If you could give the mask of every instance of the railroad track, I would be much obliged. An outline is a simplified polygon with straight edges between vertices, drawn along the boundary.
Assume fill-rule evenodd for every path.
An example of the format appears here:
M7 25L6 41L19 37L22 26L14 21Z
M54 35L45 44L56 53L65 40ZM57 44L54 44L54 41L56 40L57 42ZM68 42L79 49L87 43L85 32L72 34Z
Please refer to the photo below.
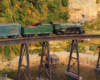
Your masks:
M29 37L23 38L23 37L11 39L6 38L4 39L0 39L0 46L6 45L19 44L29 43L36 42L41 42L50 41L63 40L68 40L81 39L89 39L100 38L100 34L81 34L73 35L75 34L71 35L60 35L46 36L41 36L33 37Z

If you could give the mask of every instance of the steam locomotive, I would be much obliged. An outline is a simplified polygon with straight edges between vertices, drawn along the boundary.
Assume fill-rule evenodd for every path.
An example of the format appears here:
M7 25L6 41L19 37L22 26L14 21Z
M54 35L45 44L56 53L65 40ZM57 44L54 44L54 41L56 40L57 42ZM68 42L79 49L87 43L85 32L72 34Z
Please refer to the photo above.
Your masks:
M34 37L35 35L42 36L49 36L51 34L59 35L74 34L81 34L85 33L84 29L83 28L83 24L79 22L80 23L74 23L76 22L71 23L67 23L66 21L66 23L56 22L52 22L48 23L40 23L34 24L30 26L21 26L20 24L16 23L1 24L0 25L0 37L3 37L8 36L8 38L16 38L21 35L23 36L21 37Z

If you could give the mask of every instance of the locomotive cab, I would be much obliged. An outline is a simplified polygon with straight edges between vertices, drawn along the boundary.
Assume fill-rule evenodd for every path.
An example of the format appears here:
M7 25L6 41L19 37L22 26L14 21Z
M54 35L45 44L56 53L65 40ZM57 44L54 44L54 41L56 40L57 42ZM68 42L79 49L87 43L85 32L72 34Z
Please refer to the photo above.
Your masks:
M51 22L53 28L53 32L54 34L59 35L60 33L60 23L58 22Z

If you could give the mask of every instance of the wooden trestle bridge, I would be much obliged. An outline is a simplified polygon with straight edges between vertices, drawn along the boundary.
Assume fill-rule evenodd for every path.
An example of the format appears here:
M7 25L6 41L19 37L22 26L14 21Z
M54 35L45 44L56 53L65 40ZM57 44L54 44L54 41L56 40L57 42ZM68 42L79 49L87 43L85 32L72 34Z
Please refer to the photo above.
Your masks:
M50 58L49 45L49 41L64 40L72 40L71 48L70 53L68 65L68 68L65 74L72 77L77 79L78 80L82 80L82 77L80 77L80 72L79 59L78 44L78 40L81 39L89 39L100 38L100 34L79 34L77 35L65 35L49 36L45 36L37 37L39 36L35 37L23 38L22 37L14 39L0 39L0 46L8 45L21 44L20 55L19 62L18 71L17 80L20 80L20 73L21 67L26 67L28 71L28 75L27 76L29 77L26 77L26 73L22 70L22 71L26 78L26 80L31 80L30 66L28 49L28 43L37 42L43 42L42 50L42 54L40 63L39 74L37 78L37 80L46 80L45 78L43 78L45 79L41 78L42 71L41 70L42 66L42 62L43 64L44 62L48 64L48 71L44 65L44 71L45 69L48 76L48 80L51 80L51 76L50 63ZM72 58L77 60L78 71L79 72L75 73L71 71L70 70L70 63ZM26 55L27 65L24 65L21 63L23 59L23 55ZM72 57L73 49L74 46L76 49L77 58ZM45 49L47 52L47 61L43 61L43 57ZM100 71L99 69L99 65L100 53L99 54L96 68L95 69L95 70ZM72 64L75 65L75 63Z

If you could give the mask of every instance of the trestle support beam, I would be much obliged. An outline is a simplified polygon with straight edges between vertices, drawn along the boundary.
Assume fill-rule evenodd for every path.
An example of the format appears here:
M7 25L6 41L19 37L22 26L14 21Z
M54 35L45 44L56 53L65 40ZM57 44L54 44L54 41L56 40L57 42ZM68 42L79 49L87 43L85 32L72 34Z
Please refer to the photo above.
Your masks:
M23 74L24 74L24 75L26 79L27 80L31 80L30 68L29 57L28 48L28 44L27 43L25 44L21 44L20 54L19 63L18 69L17 80L22 80L19 78L21 78ZM27 64L26 65L22 64L23 56L27 57L26 58L26 62ZM26 75L24 68L25 67L27 71L28 69L28 75ZM20 73L21 71L19 70L22 70L22 72L21 76Z
M71 48L70 53L69 59L68 66L67 70L65 74L68 76L69 76L78 80L82 80L82 77L80 77L80 71L79 58L78 45L78 40L72 40ZM70 65L72 59L76 59L77 63L77 69L78 67L77 72L77 73L70 71L71 67L76 65L75 64L76 62L72 63L74 64L72 65ZM77 58L72 57L72 55L74 47L75 47L76 51Z
M100 47L99 49L99 53L97 63L97 64L96 68L93 69L99 72L100 72L100 61L99 63L100 57Z
M43 42L42 51L41 59L40 63L39 72L39 76L38 74L37 80L51 80L51 76L50 63L50 59L49 46L49 42ZM48 77L49 78L43 78L41 75L44 70L45 70ZM45 53L47 53L47 57L46 55L45 61L43 60L44 54ZM42 71L42 66L44 69Z

